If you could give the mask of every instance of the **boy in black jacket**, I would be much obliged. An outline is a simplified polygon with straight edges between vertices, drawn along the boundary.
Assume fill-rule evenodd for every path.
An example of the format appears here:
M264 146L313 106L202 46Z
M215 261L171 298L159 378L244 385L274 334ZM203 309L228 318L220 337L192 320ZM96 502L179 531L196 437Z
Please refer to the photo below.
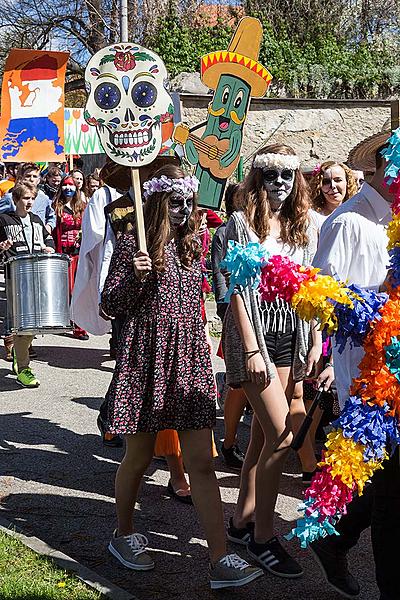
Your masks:
M45 227L40 218L30 212L37 193L36 187L23 184L17 184L12 191L13 201L16 207L15 211L0 215L0 252L5 253L6 257L34 254L43 252L54 253L54 243L51 236ZM23 387L38 387L40 383L33 373L29 366L30 359L28 349L33 339L34 335L16 334L14 340L15 361L13 367L17 375L17 380Z

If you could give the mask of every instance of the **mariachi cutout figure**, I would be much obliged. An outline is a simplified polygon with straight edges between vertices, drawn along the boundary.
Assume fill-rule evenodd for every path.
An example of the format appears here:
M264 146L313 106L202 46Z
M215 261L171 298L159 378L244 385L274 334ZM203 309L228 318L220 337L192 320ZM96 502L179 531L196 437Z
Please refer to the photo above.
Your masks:
M212 102L208 105L208 117L205 130L201 138L190 132L189 128L181 123L176 127L174 133L174 141L184 145L186 156L190 163L196 166L195 175L200 181L199 202L202 207L219 208L221 203L226 181L235 169L239 161L243 135L243 128L251 97L263 97L273 76L259 63L258 59L262 36L262 27L259 20L251 17L244 17L239 23L227 51L213 52L202 57L201 62L201 77L204 84L215 91Z
M106 154L116 163L130 167L135 199L135 213L140 251L146 251L146 241L144 227L139 172L139 168L151 163L159 153L163 142L162 125L173 121L173 101L166 88L168 77L165 65L157 54L133 43L120 43L105 48L95 54L90 60L86 68L85 77L89 95L84 115L88 124L95 126Z

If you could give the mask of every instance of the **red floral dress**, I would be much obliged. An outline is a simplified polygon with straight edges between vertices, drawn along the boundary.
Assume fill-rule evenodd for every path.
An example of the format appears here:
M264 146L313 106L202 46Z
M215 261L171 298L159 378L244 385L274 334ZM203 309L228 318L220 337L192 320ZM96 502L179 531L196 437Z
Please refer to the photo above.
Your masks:
M156 432L166 429L180 430L210 428L215 424L215 393L211 362L200 307L202 276L200 261L190 271L181 265L173 240L165 248L166 269L161 273L151 272L144 282L138 281L134 274L132 259L136 251L135 237L128 233L117 243L102 294L102 305L106 313L112 316L125 313L127 317L120 338L114 375L108 391L110 432L114 434L133 434L137 432Z

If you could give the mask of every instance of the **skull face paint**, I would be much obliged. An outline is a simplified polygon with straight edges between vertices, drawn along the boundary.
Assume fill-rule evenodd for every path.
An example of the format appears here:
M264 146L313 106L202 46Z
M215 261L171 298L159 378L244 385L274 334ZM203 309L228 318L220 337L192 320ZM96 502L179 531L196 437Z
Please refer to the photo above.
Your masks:
M167 72L164 64L158 55L136 44L128 43L107 47L98 52L90 59L85 72L85 81L89 95L84 114L87 123L95 126L106 153L114 162L131 167L142 166L151 163L159 153L162 145L162 137L161 124L173 119L173 102L167 91Z
M168 201L169 203L169 213L170 223L173 228L176 228L184 225L188 220L192 212L193 208L193 194L185 195L175 193L171 195Z
M263 171L264 187L267 192L272 210L279 210L283 203L293 190L295 172L291 169L285 168L264 168Z

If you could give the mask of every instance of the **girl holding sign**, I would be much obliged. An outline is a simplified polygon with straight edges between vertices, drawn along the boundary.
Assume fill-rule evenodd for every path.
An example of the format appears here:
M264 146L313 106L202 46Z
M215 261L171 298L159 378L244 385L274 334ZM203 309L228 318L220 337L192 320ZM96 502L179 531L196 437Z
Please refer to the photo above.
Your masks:
M102 307L109 316L127 315L121 336L114 375L108 392L110 433L126 435L125 455L116 475L116 498L118 526L109 545L109 551L127 567L136 570L154 569L154 561L146 549L148 538L134 531L133 514L138 491L143 475L152 459L157 432L167 429L178 430L185 465L189 474L193 501L205 531L210 553L210 584L213 589L242 586L260 576L263 571L251 567L236 554L227 554L221 501L212 458L212 430L215 420L215 394L210 357L200 305L202 277L201 266L201 246L195 234L197 178L185 176L179 167L170 164L156 171L155 177L144 183L144 215L148 253L139 251L135 234L126 234L116 246L102 296Z

